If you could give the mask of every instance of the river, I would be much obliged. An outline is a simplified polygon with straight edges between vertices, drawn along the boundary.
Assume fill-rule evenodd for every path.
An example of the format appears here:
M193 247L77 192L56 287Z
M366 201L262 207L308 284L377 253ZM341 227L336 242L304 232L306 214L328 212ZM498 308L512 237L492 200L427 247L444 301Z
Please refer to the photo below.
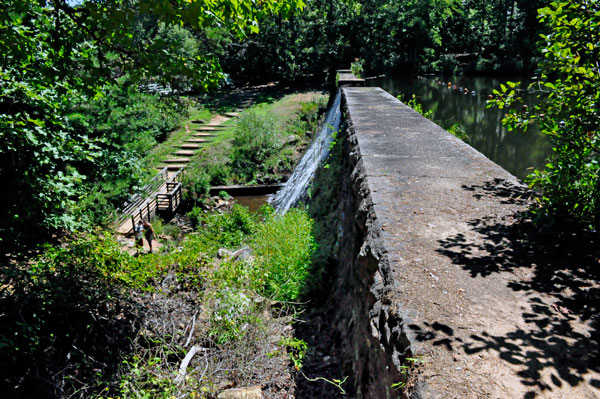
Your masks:
M394 95L404 94L403 102L407 102L414 93L418 103L422 104L424 110L433 112L431 118L442 127L447 128L458 121L470 139L468 143L521 180L535 168L542 169L546 158L551 152L551 144L548 138L540 133L536 126L526 132L508 131L502 125L501 120L504 112L496 108L486 109L487 100L493 89L508 80L516 81L520 78L502 79L486 77L461 77L450 78L385 77L366 81L369 86L378 86ZM447 82L451 82L451 88L448 88ZM465 95L465 87L469 93ZM527 99L533 103L533 98Z

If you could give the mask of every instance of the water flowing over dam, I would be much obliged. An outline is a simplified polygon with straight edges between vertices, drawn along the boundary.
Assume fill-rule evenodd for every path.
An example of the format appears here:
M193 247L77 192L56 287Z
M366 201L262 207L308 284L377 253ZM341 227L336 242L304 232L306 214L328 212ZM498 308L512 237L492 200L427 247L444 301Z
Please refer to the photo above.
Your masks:
M338 91L335 98L328 111L324 120L311 143L292 174L286 183L269 201L274 207L278 213L284 213L299 202L307 193L308 189L317 169L326 158L329 153L329 148L335 133L338 131L341 120L341 111L340 106L341 92Z

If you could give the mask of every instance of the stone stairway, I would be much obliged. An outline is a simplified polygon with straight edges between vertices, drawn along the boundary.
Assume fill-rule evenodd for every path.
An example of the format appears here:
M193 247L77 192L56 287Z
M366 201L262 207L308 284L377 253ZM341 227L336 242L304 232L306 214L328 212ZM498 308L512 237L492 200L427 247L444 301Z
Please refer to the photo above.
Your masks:
M218 115L214 117L207 123L201 120L191 120L186 124L186 128L188 135L182 142L174 147L175 151L165 158L157 168L161 169L167 166L169 177L177 174L189 164L194 156L209 142L227 128L221 124L239 116L239 112L230 112L222 115Z

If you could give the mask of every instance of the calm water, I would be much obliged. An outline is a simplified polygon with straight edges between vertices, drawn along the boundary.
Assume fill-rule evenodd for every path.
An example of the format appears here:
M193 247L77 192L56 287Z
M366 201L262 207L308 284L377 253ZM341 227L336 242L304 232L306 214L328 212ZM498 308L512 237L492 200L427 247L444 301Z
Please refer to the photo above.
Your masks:
M270 195L261 195L259 196L238 196L234 197L236 202L240 205L248 207L251 212L256 212L262 205L266 204Z
M513 131L509 132L502 126L501 119L504 112L495 108L486 110L486 102L492 91L507 80L518 81L518 78L501 80L487 77L468 77L446 78L440 85L437 78L392 78L387 77L368 81L368 86L378 86L394 95L404 94L406 102L413 93L425 111L433 110L432 119L441 126L447 128L458 121L471 139L468 143L521 180L531 172L532 168L542 168L545 163L545 158L551 153L551 145L547 137L540 134L536 127L530 128L526 133ZM456 89L446 87L449 80ZM464 94L465 86L468 90L469 94ZM458 91L462 86L463 92ZM472 95L473 89L476 94Z

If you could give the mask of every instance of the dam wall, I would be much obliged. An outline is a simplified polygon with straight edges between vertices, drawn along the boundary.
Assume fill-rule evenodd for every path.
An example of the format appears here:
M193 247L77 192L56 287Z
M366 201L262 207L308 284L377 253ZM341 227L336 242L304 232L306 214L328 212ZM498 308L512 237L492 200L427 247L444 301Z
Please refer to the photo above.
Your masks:
M331 317L344 372L349 378L351 396L358 398L500 398L561 397L561 389L574 389L557 376L558 363L538 364L547 357L547 346L537 344L536 337L553 339L539 331L549 325L536 323L536 311L551 308L552 297L528 288L532 258L516 256L512 249L520 241L518 225L522 212L530 206L531 193L513 176L476 150L425 118L380 88L344 87L342 91L343 126L338 137L341 153L336 178L317 176L312 199L329 204L329 225L320 228L334 259L326 289L329 294ZM596 388L583 384L576 397L594 397ZM578 353L564 361L579 362ZM573 321L572 329L586 329ZM530 356L539 361L533 365L526 359Z

